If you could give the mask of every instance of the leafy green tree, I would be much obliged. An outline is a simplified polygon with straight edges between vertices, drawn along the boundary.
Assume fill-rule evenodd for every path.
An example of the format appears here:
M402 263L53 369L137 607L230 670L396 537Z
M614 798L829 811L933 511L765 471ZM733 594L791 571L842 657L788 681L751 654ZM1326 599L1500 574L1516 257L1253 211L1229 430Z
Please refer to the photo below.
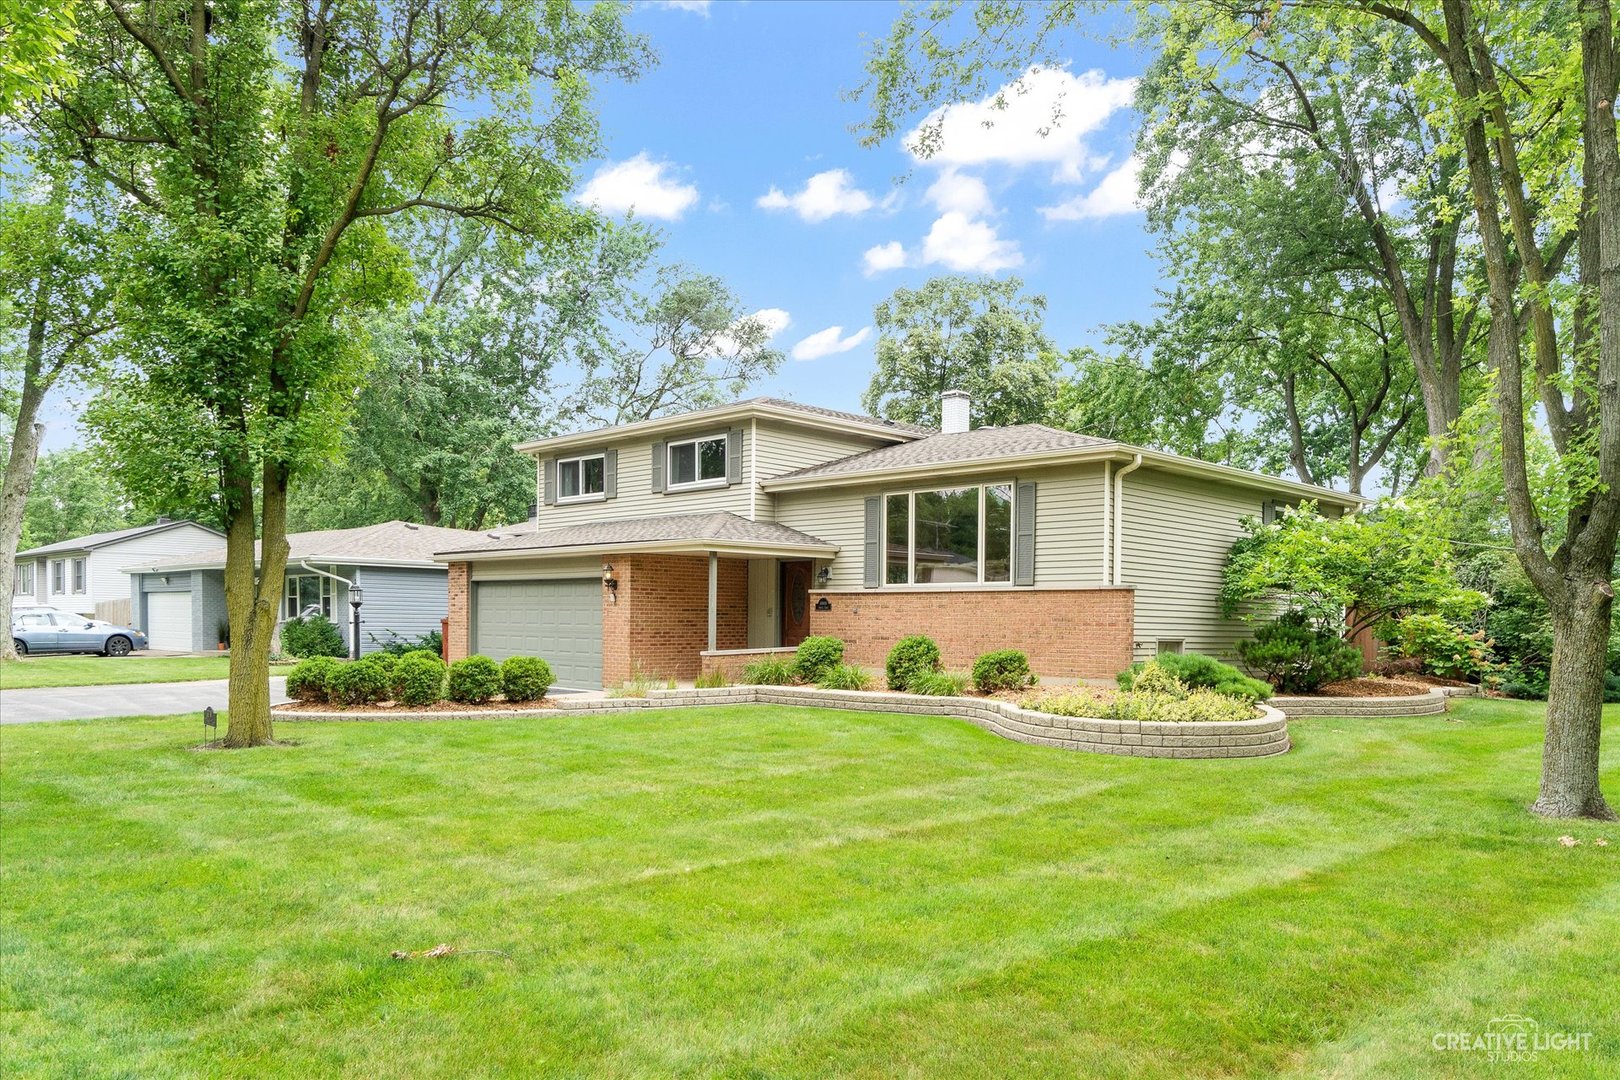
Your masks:
M1024 294L1021 279L955 276L934 277L917 289L901 287L873 311L877 330L876 369L862 401L867 412L895 420L935 427L940 423L941 393L952 388L968 392L977 423L1000 426L1049 420L1060 360L1043 332L1045 297Z
M9 626L17 551L20 544L44 426L38 420L40 407L51 390L64 382L82 378L99 362L99 343L112 325L106 310L108 286L100 261L112 211L104 201L81 197L75 207L70 184L59 177L0 205L0 387L0 403L8 424L3 478L0 482L0 621ZM0 660L15 659L12 639L0 636ZM33 156L36 166L50 161Z
M24 515L21 546L26 548L55 542L90 533L120 529L135 524L137 516L114 476L110 463L94 450L76 447L49 453L39 459Z
M54 85L70 84L75 74L67 57L67 48L75 36L77 25L77 0L0 0L0 116L9 115L21 101L41 101Z
M599 145L588 98L593 77L634 74L646 59L643 44L622 29L622 7L542 0L495 6L472 0L331 0L289 7L258 0L223 6L161 0L136 7L110 0L87 11L70 56L78 82L25 114L26 136L72 161L84 176L122 194L129 209L116 260L119 351L127 363L93 404L86 421L116 455L126 486L143 498L181 501L217 509L227 532L226 598L232 647L227 746L270 742L268 662L287 551L287 495L296 478L330 455L362 373L365 316L414 290L411 258L387 227L391 218L431 210L487 222L538 245L572 238L595 223L567 206L574 166Z

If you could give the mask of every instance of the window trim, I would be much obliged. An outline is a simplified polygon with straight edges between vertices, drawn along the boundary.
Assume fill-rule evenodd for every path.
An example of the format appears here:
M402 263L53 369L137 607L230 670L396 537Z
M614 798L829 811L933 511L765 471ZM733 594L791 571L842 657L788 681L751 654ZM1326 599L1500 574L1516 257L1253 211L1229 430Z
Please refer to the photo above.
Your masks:
M665 491L689 491L729 486L729 432L723 431L716 434L706 435L665 442ZM722 470L719 478L699 479L688 482L674 482L673 453L675 448L688 445L696 445L711 441L720 442L722 450ZM694 451L694 473L698 472L699 454Z
M606 492L606 451L598 451L555 460L554 469L556 489L554 503L560 505L605 501L607 497ZM602 462L602 478L603 488L600 492L584 493L565 497L561 492L563 467L568 464L578 464L580 468L580 487L584 486L584 476L583 463L590 460L598 460Z
M336 584L330 578L317 574L302 573L285 575L284 583L280 623L299 617L303 605L289 615L287 603L295 589L294 582L303 579L315 579L321 582L319 605L323 616L331 620L336 607Z
M906 588L927 589L987 589L1013 588L1016 580L1017 514L1018 485L1014 478L973 481L955 485L939 484L882 492L880 521L882 549L885 553L884 570L878 587L894 589ZM915 498L917 494L967 489L978 488L977 533L977 577L972 582L919 582L915 581L916 527ZM1006 487L1009 492L1009 525L1008 575L1005 581L986 581L986 514L987 490L991 487ZM887 581L887 520L888 498L905 497L907 510L907 580L903 582Z
M48 595L53 596L67 595L66 586L68 581L65 566L66 560L58 558L48 561Z
M14 578L13 596L36 596L36 571L37 565L34 561L30 560L16 564ZM27 584L26 589L23 586L25 572Z
M69 574L70 574L71 595L88 595L89 588L88 557L78 557L70 560Z

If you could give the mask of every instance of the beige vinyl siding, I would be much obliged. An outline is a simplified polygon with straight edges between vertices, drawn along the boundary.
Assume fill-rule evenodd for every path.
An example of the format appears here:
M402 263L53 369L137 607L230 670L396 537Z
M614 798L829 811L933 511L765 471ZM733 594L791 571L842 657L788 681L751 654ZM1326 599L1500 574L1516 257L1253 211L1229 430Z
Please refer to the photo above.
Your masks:
M758 480L768 480L796 470L826 463L893 443L887 441L840 432L819 430L800 426L761 421L757 423L758 442L754 452L753 463ZM761 492L758 497L758 519L771 520L776 496Z
M1035 587L1086 588L1102 584L1102 467L1098 464L1027 471L1014 475L1004 471L958 471L939 486L1006 481L1037 483ZM923 485L868 484L830 489L778 493L775 515L779 523L839 545L840 553L829 566L829 588L863 588L864 500L869 495L914 489ZM998 584L986 588L1015 587Z
M594 454L610 447L617 450L616 498L546 506L544 502L543 457L537 464L538 528L543 530L597 521L727 511L747 517L750 509L748 461L751 437L744 423L742 443L742 481L736 484L695 490L658 493L651 491L653 439L622 442L605 442L599 446L569 451L563 456L572 457ZM697 428L688 433L669 436L665 442L725 433L729 427Z
M474 561L470 563L470 576L473 581L513 580L543 578L601 577L603 562L611 562L611 557L595 556L566 556L568 557L503 559L496 561Z
M1135 654L1138 660L1152 657L1160 640L1181 640L1184 651L1201 653L1235 661L1237 640L1250 634L1248 623L1221 618L1219 604L1222 570L1232 544L1242 535L1241 518L1259 517L1267 492L1145 468L1124 476L1123 584L1135 587Z

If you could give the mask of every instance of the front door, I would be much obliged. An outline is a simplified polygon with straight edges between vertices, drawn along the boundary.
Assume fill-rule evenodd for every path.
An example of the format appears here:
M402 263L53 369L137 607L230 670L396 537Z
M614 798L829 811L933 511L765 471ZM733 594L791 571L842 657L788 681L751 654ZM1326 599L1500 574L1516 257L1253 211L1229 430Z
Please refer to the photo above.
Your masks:
M809 618L810 608L809 595L812 573L812 563L808 561L792 561L781 563L781 646L786 647L797 647L809 634Z

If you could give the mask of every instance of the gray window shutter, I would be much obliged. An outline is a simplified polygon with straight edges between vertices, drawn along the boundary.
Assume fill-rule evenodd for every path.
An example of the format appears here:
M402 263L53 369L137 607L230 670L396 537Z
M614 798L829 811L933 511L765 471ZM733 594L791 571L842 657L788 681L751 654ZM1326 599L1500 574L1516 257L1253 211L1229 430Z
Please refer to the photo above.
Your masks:
M742 479L743 430L739 428L734 428L727 432L726 443L726 479L728 485L740 483Z
M878 587L883 583L885 571L884 560L883 497L871 496L865 499L865 525L864 586L870 588Z
M651 490L657 494L665 491L665 478L666 446L665 442L657 442L652 445L651 452Z
M617 453L615 449L604 450L604 495L606 499L616 499L616 457Z
M554 457L543 461L543 500L546 506L555 505L557 496L557 461Z
M1015 510L1014 562L1014 584L1018 586L1034 586L1035 579L1036 484L1032 482L1019 482L1016 487Z

